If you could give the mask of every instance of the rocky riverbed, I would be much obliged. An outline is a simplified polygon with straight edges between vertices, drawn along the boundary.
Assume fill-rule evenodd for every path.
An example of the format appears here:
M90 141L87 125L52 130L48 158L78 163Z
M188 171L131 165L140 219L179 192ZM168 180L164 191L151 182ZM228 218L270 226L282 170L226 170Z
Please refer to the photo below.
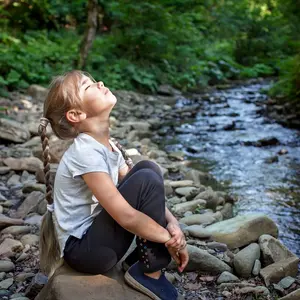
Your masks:
M145 159L154 160L160 165L165 179L165 189L167 205L179 219L187 239L190 261L186 271L182 274L176 273L174 264L170 264L167 275L176 286L184 299L276 299L300 299L300 279L298 273L298 257L287 249L278 239L278 229L274 221L265 215L256 213L233 217L233 208L236 198L219 189L213 188L204 183L212 182L212 175L192 168L191 161L185 160L183 152L161 150L152 138L157 132L165 130L161 127L162 120L173 120L176 114L189 117L197 112L200 104L188 108L175 106L180 93L175 96L148 96L126 91L117 91L118 103L111 116L111 136L119 140L127 149L128 153L134 162ZM0 200L0 299L12 299L19 300L34 299L42 287L46 285L36 300L94 299L96 294L100 299L146 299L141 295L126 288L122 284L103 276L87 276L62 267L47 284L47 277L40 273L38 257L39 253L38 242L39 229L42 217L46 210L44 179L42 169L40 140L37 134L38 121L42 113L42 103L46 90L38 86L31 86L27 95L12 93L10 99L0 98L0 106L8 106L7 116L0 118ZM70 142L57 140L49 131L52 162L52 176L55 176L56 166Z

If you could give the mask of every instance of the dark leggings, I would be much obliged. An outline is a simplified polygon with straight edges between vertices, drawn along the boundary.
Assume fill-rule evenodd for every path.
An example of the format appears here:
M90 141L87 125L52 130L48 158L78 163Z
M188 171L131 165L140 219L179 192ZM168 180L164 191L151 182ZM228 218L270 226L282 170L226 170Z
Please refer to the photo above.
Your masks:
M80 239L70 236L66 244L64 252L64 259L71 267L80 272L95 274L102 274L110 270L125 254L133 241L134 235L123 228L103 209L94 221L84 236ZM166 228L165 207L165 199L163 179L160 168L154 163L150 161L141 161L135 165L118 186L119 191L132 207L146 214L162 226ZM156 249L161 249L162 244L151 243L158 248ZM167 251L157 251L165 256Z

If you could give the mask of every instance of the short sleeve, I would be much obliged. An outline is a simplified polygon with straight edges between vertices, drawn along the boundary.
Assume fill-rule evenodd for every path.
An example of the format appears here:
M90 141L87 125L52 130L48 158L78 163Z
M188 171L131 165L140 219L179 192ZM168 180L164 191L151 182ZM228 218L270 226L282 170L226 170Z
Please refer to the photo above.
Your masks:
M81 149L81 151L76 153L69 158L68 166L71 173L74 178L78 176L93 172L104 172L109 174L109 170L107 162L105 152L100 149L91 148L87 147L88 148Z

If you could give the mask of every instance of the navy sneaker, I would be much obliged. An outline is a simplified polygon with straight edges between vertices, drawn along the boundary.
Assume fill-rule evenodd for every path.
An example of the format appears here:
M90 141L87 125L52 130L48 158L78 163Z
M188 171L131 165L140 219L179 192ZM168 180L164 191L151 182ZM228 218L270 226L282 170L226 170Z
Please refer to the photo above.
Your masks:
M143 273L139 261L132 266L128 270L125 275L125 281L131 286L135 289L145 294L151 298L155 300L177 300L178 295L177 291L173 285L167 280L163 273L161 275L159 279L154 279L147 276Z

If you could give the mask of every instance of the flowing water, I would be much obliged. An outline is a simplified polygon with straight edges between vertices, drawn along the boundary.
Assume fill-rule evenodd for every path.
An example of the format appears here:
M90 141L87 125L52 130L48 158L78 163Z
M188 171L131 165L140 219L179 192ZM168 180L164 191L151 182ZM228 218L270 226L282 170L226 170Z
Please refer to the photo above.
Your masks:
M187 159L193 160L193 166L201 170L208 171L219 181L228 185L230 191L238 196L239 200L235 208L236 214L246 214L252 212L261 212L266 214L274 220L279 226L279 238L289 249L300 256L300 132L296 130L285 128L279 124L269 119L262 114L267 97L260 92L261 88L266 88L267 84L253 84L214 92L199 98L197 102L201 103L193 118L181 118L173 122L172 126L165 125L168 136L164 136L161 142L167 151L182 150L185 154ZM179 109L196 103L192 98L180 98L176 105ZM257 142L263 138L266 142ZM287 154L279 155L280 151Z

